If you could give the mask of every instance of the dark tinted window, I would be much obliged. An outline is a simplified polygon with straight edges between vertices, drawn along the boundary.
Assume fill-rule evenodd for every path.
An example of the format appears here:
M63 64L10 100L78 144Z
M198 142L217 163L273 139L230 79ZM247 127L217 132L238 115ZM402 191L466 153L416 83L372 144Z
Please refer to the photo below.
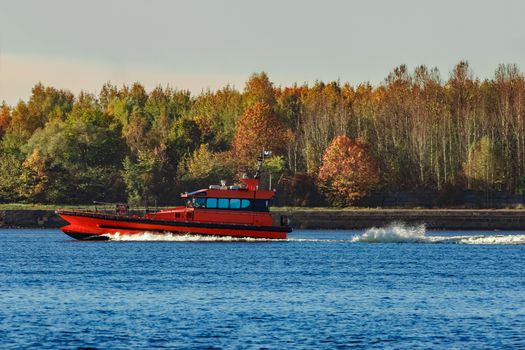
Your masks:
M246 199L240 199L232 198L234 199L222 198L205 198L193 197L193 206L196 208L221 209L229 209L251 211L265 212L268 211L268 200Z
M196 208L206 208L206 198L193 198L193 206Z
M259 211L268 211L268 201L266 200L252 200L248 210Z

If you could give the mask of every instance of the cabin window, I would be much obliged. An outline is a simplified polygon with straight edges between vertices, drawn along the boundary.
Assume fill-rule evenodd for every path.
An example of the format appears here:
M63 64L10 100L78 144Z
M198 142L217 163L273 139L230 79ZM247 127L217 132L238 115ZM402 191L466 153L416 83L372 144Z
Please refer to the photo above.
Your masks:
M229 199L227 198L219 198L218 201L218 208L223 209L228 209L229 205Z
M258 211L268 211L269 200L249 199L242 199L234 198L230 199L226 198L212 198L194 197L191 202L195 208L208 209L231 209L235 210Z
M206 208L217 208L217 198L207 198L206 203Z
M206 208L206 198L193 198L193 206L196 208Z

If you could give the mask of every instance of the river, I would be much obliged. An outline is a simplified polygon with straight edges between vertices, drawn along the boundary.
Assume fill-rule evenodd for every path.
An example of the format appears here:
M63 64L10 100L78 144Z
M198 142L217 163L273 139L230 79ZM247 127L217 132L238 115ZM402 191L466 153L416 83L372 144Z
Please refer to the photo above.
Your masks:
M393 226L361 231L295 230L287 241L233 240L202 240L197 237L159 236L148 233L135 237L133 242L117 235L107 242L84 242L72 240L58 230L0 230L0 342L3 348L163 348L309 348L313 349L356 348L525 348L525 243L523 233L426 231L424 227Z

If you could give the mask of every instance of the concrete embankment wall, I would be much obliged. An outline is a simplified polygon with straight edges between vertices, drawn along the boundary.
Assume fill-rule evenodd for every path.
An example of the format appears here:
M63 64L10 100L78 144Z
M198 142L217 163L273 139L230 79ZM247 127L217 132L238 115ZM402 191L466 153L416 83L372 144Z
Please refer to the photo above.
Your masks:
M372 210L319 210L280 211L274 213L288 215L294 228L341 229L362 229L366 228L384 226L394 222L402 222L410 225L425 224L428 229L482 230L525 230L525 210L440 210L382 209Z
M384 226L394 222L403 222L410 225L424 223L428 229L484 230L525 230L525 210L448 210L374 209L372 210L306 210L286 211L276 210L271 213L275 215L288 215L294 228L315 229L362 229L377 226ZM67 223L59 217L51 210L5 210L0 212L0 227L28 227L57 228Z
M26 227L30 228L34 227L49 228L57 228L67 224L65 221L55 214L53 210L4 210L0 212L0 227Z

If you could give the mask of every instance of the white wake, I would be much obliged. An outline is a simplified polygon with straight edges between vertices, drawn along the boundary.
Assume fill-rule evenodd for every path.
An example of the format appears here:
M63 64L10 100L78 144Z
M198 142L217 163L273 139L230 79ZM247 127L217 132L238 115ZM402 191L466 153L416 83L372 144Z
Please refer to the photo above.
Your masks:
M145 232L133 234L123 234L117 233L104 235L111 241L134 241L139 242L143 241L190 242L309 242L358 243L426 243L475 244L525 244L525 234L505 235L471 235L443 236L427 235L425 225L410 226L402 223L394 223L384 227L375 227L368 229L364 232L353 236L348 239L333 239L292 237L284 240L278 239L272 239L240 237L186 234L178 234L167 232L162 233L154 232ZM320 236L324 233L320 232Z
M160 241L183 242L256 242L275 241L271 239L241 237L205 235L185 234L177 234L169 232L160 233L158 232L146 232L131 234L124 234L116 233L103 235L111 241Z
M444 243L467 244L525 244L525 234L513 235L469 235L447 236L427 236L425 225L410 226L400 223L395 223L384 227L367 229L364 233L354 236L351 241L365 243Z

